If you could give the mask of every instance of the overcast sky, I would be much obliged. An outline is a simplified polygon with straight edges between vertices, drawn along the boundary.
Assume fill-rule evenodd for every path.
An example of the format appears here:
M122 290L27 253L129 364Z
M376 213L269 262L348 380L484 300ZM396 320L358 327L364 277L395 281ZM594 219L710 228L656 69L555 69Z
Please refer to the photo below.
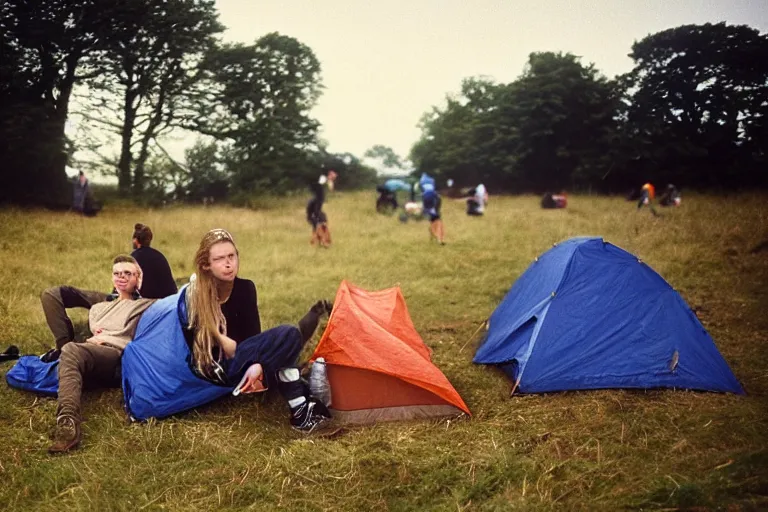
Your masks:
M464 77L483 75L500 82L510 82L521 74L528 55L535 51L562 51L581 56L584 63L593 63L608 77L631 70L631 61L627 56L633 43L651 33L684 24L726 21L733 24L746 24L768 33L768 0L378 0L216 0L221 22L227 27L224 37L227 41L252 42L264 34L275 31L294 37L310 47L321 62L324 92L312 114L322 123L322 135L333 152L347 151L360 156L374 144L386 144L405 157L420 133L416 126L422 114L442 102L447 93L457 92Z
M528 55L535 51L560 51L574 53L610 77L631 70L631 61L627 56L633 43L652 33L684 24L727 21L732 24L746 24L768 33L768 0L378 0L216 0L221 22L228 28L223 39L249 43L272 31L291 36L312 48L321 63L324 92L312 114L322 123L321 135L333 152L350 152L359 156L376 143L389 146L404 157L421 134L416 126L422 114L443 101L446 94L458 91L463 78L482 75L500 82L510 82L521 74ZM170 143L177 155L192 139Z

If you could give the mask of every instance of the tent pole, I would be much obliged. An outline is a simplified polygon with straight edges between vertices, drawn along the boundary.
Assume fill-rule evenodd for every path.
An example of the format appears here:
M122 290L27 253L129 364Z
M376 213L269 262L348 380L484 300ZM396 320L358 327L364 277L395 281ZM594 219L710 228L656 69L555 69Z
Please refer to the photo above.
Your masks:
M511 396L514 394L520 383L521 375L520 375L516 381L510 393L510 397Z
M481 322L479 326L464 344L460 349L459 353L463 352L464 349L467 345L477 334L483 327L486 323L488 319L486 319Z

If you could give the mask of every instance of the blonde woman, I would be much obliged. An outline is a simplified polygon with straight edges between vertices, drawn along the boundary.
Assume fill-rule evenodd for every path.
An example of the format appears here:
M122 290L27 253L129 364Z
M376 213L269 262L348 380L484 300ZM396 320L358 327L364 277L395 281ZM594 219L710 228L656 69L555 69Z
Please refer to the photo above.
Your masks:
M133 256L121 255L113 259L112 280L117 295L114 300L94 304L89 311L89 325L92 336L83 343L68 342L62 346L60 355L57 421L53 444L48 448L51 454L66 452L78 446L81 440L81 396L83 387L120 387L120 366L123 350L133 337L141 314L156 300L135 298L135 291L141 287L142 277L141 270Z
M196 273L185 293L188 313L188 324L184 330L191 354L190 365L197 376L220 385L236 386L236 393L247 393L264 391L275 386L288 402L291 412L291 425L302 432L311 432L331 417L323 403L310 396L300 377L296 362L304 344L316 329L320 316L328 312L330 305L324 301L317 302L297 326L284 325L262 332L258 310L256 288L252 281L239 278L239 254L230 233L222 229L214 229L204 236L195 256Z

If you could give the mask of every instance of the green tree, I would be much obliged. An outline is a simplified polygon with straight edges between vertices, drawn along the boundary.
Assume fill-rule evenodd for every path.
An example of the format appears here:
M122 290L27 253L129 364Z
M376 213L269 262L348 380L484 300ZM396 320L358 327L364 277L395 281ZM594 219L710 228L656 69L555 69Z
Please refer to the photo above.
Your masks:
M228 181L227 176L223 170L216 142L212 141L208 142L198 139L193 146L185 151L185 161L188 174L188 180L185 187L187 199L194 201L201 201L205 198L212 198L219 200L226 198L228 191Z
M461 94L455 97L447 96L444 109L434 108L423 116L419 125L422 131L422 137L412 148L410 157L415 167L415 175L426 172L443 181L450 178L459 186L471 185L480 182L499 186L506 181L506 175L512 171L511 156L506 146L512 135L499 108L500 97L504 87L484 78L479 77L466 79L462 83Z
M62 202L68 147L65 130L71 94L75 85L100 73L99 58L103 53L103 43L110 35L114 3L106 0L48 0L44 2L32 2L21 0L7 0L0 5L0 110L0 155L3 161L1 200L20 202Z
M598 181L610 167L611 146L617 137L616 110L620 103L617 84L601 76L593 66L583 66L577 57L567 53L531 53L527 66L520 78L509 84L496 84L482 77L463 81L461 93L457 98L448 97L445 109L434 109L421 120L422 138L412 147L411 156L419 172L426 171L442 179L452 178L459 186L472 185L482 182L493 187L516 191L589 186Z
M206 75L206 80L200 90L196 106L197 116L185 124L188 128L213 137L223 142L222 159L232 178L232 184L238 191L282 190L304 186L316 171L311 165L310 152L317 149L317 130L319 123L310 117L309 112L318 98L322 87L320 80L320 63L310 48L292 37L272 33L258 39L253 45L233 44L224 45L209 52L203 65Z
M120 10L113 27L104 61L108 72L89 84L87 107L97 113L83 115L90 121L115 130L120 138L121 148L117 171L120 190L125 193L132 192L139 198L144 191L144 166L150 151L150 145L157 136L179 124L178 117L185 115L184 106L188 93L200 78L199 64L203 56L215 43L215 35L224 29L218 21L213 0L145 0L120 4Z
M318 151L314 152L312 156L313 168L328 170L334 170L338 175L335 186L338 190L346 190L372 188L377 184L377 174L376 170L369 167L362 163L360 159L348 152L342 153L328 153L324 147L320 147Z
M600 177L610 169L613 146L617 138L616 114L620 99L618 85L601 75L593 65L585 66L572 54L546 52L531 54L527 67L522 77L510 85L505 96L504 109L508 110L517 131L515 156L524 188L541 191L554 188L583 188L599 184Z
M390 169L402 169L404 165L402 160L391 147L381 145L375 145L370 148L364 153L364 157L380 160L384 166Z
M625 78L629 86L627 114L627 130L633 142L634 157L645 164L642 169L647 179L671 181L681 184L708 187L729 187L767 184L765 166L766 119L768 115L768 36L750 27L719 24L681 26L650 35L634 44L630 54L636 66Z

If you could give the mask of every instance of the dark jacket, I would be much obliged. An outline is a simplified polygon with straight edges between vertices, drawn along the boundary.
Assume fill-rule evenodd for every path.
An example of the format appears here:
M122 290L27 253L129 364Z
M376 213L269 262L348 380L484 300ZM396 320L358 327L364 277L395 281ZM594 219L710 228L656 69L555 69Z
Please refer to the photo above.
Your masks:
M142 297L158 299L177 293L177 288L168 262L164 255L159 251L151 247L145 246L134 250L131 255L135 258L143 273L143 279L140 291Z

